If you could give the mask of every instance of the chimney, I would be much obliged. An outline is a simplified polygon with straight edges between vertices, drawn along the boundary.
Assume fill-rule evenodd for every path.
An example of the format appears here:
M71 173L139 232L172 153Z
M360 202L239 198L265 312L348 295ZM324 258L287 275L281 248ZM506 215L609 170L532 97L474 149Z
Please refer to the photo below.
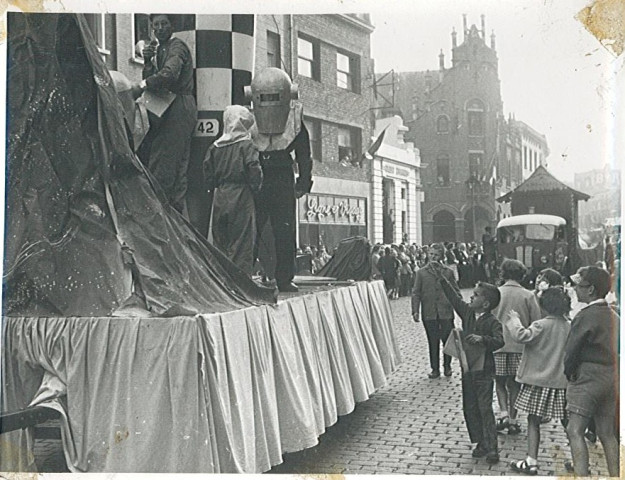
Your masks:
M481 27L482 39L485 40L486 31L485 28L485 16L483 13L481 16Z
M429 70L426 73L425 77L425 81L426 93L429 93L432 87L432 77Z
M439 55L439 70L442 71L445 69L444 64L444 54L442 48Z
M495 34L493 29L491 36L491 49L495 50L496 46L495 37L496 39Z
M463 41L465 41L467 36L467 14L463 14Z
M454 29L453 27L451 35L452 37L452 48L456 48L457 46L457 32L455 31L455 27Z

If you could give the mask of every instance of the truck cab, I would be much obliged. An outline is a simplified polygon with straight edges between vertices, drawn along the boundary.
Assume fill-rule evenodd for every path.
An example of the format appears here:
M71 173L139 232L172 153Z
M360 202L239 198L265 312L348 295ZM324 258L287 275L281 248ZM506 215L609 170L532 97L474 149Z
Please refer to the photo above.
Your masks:
M525 214L502 219L497 226L496 244L497 266L506 258L520 260L528 269L527 281L532 284L538 273L545 268L552 268L564 275L569 275L569 239L567 239L566 220L559 216L543 214Z

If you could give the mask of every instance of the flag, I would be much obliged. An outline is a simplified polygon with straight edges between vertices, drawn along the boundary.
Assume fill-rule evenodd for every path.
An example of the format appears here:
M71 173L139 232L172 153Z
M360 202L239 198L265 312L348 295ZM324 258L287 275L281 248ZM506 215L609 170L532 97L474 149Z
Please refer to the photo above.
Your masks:
M380 147L383 141L385 134L386 130L388 127L387 125L378 136L371 146L369 148L365 154L365 158L370 159L374 158L373 157Z

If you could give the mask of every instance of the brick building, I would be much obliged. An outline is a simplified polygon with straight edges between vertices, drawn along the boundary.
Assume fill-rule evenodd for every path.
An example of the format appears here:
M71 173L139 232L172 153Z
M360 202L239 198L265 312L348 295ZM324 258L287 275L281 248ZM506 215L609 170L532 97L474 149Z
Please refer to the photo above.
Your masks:
M373 131L371 121L371 87L373 75L373 63L370 56L370 38L373 28L367 14L334 14L330 15L256 15L256 32L255 71L270 65L284 69L299 86L299 97L304 106L305 122L311 137L314 185L312 191L298 202L299 243L313 245L324 244L331 248L344 238L355 235L370 236L371 210L371 163L361 155L368 148Z
M498 61L494 32L487 41L484 14L481 18L481 29L474 24L469 28L464 15L461 44L454 29L451 35L452 51L451 66L446 65L444 51L439 53L439 68L435 71L407 72L397 74L394 84L394 107L392 113L401 112L410 130L406 137L420 150L424 193L423 214L423 242L442 241L479 241L486 226L494 227L498 220L510 214L505 205L497 205L494 199L515 187L539 165L544 163L548 151L545 137L524 123L511 118L505 120L498 76Z

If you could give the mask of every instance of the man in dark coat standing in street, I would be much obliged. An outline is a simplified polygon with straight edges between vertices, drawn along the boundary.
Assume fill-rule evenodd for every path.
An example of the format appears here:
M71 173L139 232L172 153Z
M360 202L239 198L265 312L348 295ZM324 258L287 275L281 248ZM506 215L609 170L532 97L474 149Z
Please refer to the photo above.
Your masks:
M437 243L430 246L429 251L429 262L416 272L412 298L412 315L415 322L422 318L427 337L430 357L431 373L427 375L431 379L440 378L440 345L445 343L454 326L454 311L452 305L447 299L437 279L438 275L434 269L439 268L442 274L460 295L460 291L454 277L453 271L440 263L444 259L445 249L443 245ZM443 355L444 376L451 376L451 356Z
M182 213L184 209L187 186L187 175L190 153L191 139L195 126L197 114L196 102L193 95L194 85L194 72L190 50L182 40L172 37L173 30L170 15L156 14L150 16L151 24L157 42L154 40L143 49L144 67L142 73L142 81L132 87L136 98L146 90L164 98L175 97L161 117L149 112L150 128L137 153L143 163L157 180L172 207Z

